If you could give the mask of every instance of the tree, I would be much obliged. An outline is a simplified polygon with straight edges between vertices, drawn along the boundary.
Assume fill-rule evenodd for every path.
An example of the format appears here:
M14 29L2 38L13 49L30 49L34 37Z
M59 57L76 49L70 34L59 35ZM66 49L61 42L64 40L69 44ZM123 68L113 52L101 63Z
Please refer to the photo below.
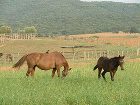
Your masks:
M33 26L29 27L25 27L24 30L25 33L37 33L37 31L35 27Z
M2 25L1 27L0 25L0 34L3 34L8 33L6 34L11 33L12 33L12 31L11 27Z
M131 27L130 29L130 33L138 33L138 29L135 27Z
M19 29L17 32L17 33L22 34L26 33L25 32L25 30Z

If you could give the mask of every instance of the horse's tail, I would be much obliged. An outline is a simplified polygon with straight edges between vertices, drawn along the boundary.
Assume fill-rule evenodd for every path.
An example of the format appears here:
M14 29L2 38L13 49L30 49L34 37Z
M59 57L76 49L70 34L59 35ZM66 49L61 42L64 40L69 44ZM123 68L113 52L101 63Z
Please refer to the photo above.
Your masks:
M18 68L18 69L22 66L26 59L26 57L29 55L24 55L17 63L13 65L13 68Z
M96 65L93 70L96 70L98 67L98 65Z

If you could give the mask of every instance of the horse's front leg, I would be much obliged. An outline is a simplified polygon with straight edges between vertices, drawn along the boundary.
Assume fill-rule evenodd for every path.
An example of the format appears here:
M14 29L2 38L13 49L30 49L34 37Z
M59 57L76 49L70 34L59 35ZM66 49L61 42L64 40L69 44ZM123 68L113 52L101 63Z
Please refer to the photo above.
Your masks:
M59 78L60 76L60 68L57 68L57 74Z
M52 73L52 79L54 77L56 70L56 68L53 68Z
M116 70L112 70L114 71L110 71L111 80L114 81L114 76L116 72Z

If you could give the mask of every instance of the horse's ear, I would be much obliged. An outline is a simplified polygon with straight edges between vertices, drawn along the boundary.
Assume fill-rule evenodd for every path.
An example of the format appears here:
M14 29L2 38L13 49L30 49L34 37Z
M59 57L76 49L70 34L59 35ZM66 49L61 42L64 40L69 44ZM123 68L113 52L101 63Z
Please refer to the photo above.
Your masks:
M125 56L122 56L123 60Z
M67 69L70 71L72 68Z

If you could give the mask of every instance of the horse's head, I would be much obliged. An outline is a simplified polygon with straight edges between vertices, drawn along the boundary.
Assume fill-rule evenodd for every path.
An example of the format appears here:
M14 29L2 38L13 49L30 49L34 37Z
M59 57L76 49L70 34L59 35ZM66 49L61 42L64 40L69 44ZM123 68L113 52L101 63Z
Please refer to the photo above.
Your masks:
M69 69L65 70L62 71L62 78L66 77L68 73L71 69L70 67Z
M121 56L119 55L118 59L119 57L119 64L121 68L121 70L124 70L123 63L124 65L124 57L126 56Z

